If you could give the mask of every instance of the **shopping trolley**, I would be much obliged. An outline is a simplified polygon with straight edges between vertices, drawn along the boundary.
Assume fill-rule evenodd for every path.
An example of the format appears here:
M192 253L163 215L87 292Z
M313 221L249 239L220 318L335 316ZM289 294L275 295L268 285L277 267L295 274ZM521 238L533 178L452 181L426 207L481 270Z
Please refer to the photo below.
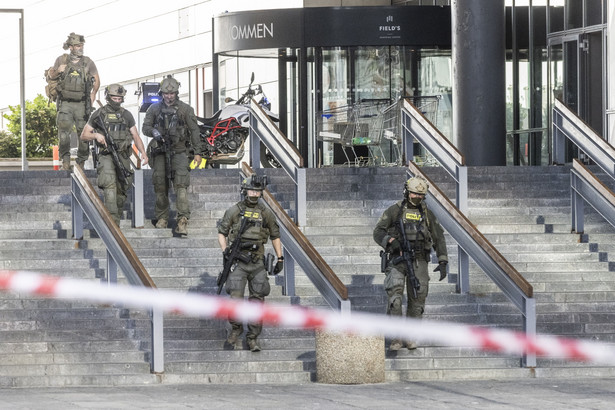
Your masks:
M354 104L324 110L318 114L317 123L317 138L321 141L339 143L342 147L347 160L346 164L357 166L379 165L384 157L380 144L383 133L383 123L384 119L383 112L391 105L389 99L379 99L375 100L363 100ZM359 146L367 146L369 154L367 156L359 155L354 148ZM352 153L352 158L348 154L349 149Z

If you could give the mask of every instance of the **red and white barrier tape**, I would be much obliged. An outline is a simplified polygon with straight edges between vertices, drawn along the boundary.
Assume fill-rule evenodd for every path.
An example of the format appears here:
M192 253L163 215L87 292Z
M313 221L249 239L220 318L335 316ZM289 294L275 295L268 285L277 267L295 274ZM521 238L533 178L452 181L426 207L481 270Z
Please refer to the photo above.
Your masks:
M190 316L223 319L232 318L239 321L255 322L262 321L265 325L333 331L368 336L383 336L421 342L433 342L443 346L466 347L512 355L535 354L540 357L558 358L574 361L582 361L615 366L615 346L591 341L568 339L545 335L529 337L523 333L500 329L493 329L449 323L354 312L346 315L331 311L244 301L195 293L186 293L121 285L105 285L92 281L48 276L22 271L0 270L0 289L62 299L76 299L105 304L117 303L126 306L159 309L164 312L179 313Z

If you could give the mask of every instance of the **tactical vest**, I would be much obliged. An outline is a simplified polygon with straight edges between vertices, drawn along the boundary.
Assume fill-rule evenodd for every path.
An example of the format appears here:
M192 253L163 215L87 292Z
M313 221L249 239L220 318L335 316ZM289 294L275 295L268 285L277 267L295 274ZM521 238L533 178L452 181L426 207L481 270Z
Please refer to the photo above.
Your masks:
M116 144L120 152L124 152L129 153L132 143L132 136L128 128L128 124L124 114L126 109L120 108L117 112L108 106L105 106L101 109L100 114L110 136ZM101 151L102 154L107 153L106 148Z
M429 230L428 221L426 215L426 211L422 212L420 208L409 208L404 206L401 210L401 215L407 239L414 244L415 249L430 249L432 246L432 239Z
M189 142L186 136L186 130L184 116L178 105L167 106L163 103L160 103L160 111L155 115L154 126L160 130L161 134L165 137L170 137L173 151L178 152L184 152Z
M248 219L248 225L242 236L242 242L250 242L257 243L260 245L266 243L269 237L269 229L264 226L263 213L264 208L259 204L255 207L247 207L242 203L237 205L239 209L244 211L244 215L243 217ZM240 226L241 220L238 220L235 226L233 226L233 232L237 232ZM228 239L235 240L234 235Z
M81 57L77 63L72 63L70 56L66 55L67 66L57 85L58 95L61 100L77 102L80 101L85 101L87 89L87 66L86 57Z

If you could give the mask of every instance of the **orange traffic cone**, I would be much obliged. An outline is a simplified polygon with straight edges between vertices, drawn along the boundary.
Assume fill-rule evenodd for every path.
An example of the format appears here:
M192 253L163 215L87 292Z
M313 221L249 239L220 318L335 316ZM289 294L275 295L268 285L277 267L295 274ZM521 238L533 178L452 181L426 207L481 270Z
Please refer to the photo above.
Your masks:
M53 145L53 168L54 170L58 170L60 169L59 152L59 148L56 144L54 147Z

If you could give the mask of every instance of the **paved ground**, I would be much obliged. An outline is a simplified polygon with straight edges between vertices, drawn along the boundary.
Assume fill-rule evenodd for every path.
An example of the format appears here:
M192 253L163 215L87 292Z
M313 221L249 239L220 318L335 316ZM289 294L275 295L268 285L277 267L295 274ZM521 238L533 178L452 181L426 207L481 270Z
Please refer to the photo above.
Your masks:
M547 380L543 379L532 379L497 381L441 381L394 383L363 385L327 385L315 383L300 385L166 385L131 387L81 387L26 389L0 389L0 409L43 409L47 410L96 409L301 409L493 409L612 409L615 405L615 379Z

